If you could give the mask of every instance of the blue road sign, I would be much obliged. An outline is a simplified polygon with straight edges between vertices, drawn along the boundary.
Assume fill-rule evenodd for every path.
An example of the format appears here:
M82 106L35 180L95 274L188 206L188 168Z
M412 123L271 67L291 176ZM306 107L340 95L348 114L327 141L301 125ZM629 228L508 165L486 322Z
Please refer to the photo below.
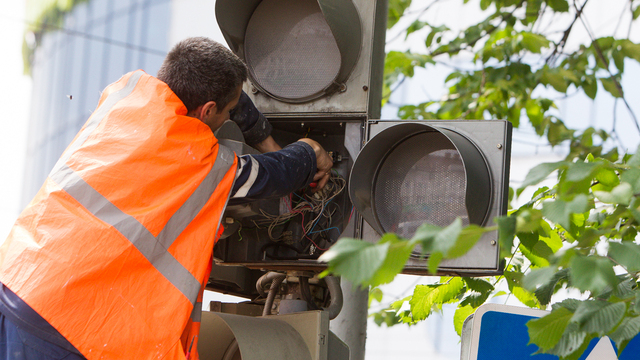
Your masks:
M546 354L534 354L538 349L537 345L529 344L529 336L526 324L529 320L547 315L547 311L511 306L495 304L485 304L479 308L473 316L473 320L464 326L471 326L470 340L464 340L465 335L463 329L463 346L469 346L468 351L463 348L463 357L468 352L468 360L512 360L516 359L539 360L558 360L557 356ZM594 339L579 360L607 360L611 359L630 360L636 360L640 358L640 336L635 337L617 358L615 345L607 337L600 339Z

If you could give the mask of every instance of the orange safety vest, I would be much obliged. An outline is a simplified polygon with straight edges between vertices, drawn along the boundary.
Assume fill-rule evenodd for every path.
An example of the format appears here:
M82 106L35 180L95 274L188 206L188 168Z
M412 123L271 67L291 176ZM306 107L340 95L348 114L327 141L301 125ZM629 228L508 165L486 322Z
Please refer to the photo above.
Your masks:
M211 257L219 226L235 177L238 159L232 151L218 144L209 127L198 119L186 116L188 110L166 84L139 70L128 74L105 89L96 110L59 160L34 199L21 214L7 239L0 248L0 280L43 317L89 359L183 359L193 340L191 359L197 358L197 323L190 327L191 319L198 320L200 308L198 298L208 277Z

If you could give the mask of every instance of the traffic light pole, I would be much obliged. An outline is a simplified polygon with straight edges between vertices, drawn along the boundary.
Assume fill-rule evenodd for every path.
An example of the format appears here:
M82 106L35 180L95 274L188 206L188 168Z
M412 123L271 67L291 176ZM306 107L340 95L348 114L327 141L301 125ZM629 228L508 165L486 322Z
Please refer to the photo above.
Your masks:
M343 306L339 315L330 324L330 330L334 332L341 340L347 344L350 350L350 360L364 360L365 356L365 349L368 309L368 299L369 293L367 288L362 289L343 279L342 278L341 283L343 294Z

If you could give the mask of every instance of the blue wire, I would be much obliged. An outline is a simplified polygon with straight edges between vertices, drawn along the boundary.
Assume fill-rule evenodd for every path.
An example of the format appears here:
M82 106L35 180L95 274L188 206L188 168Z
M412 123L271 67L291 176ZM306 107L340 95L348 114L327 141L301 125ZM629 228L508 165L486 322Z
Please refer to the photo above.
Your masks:
M303 201L306 202L313 210L313 205L307 200L296 193L294 192L293 194L295 195Z
M313 233L313 231L316 225L317 225L321 218L321 216L318 216L318 217L314 223L308 234ZM323 205L322 210L321 208L320 214L322 214L326 205L328 205L333 199L333 198L324 204Z
M340 228L334 227L330 227L332 228L324 229L310 232L307 234L311 234L321 232L328 231L334 229L340 230L338 229Z

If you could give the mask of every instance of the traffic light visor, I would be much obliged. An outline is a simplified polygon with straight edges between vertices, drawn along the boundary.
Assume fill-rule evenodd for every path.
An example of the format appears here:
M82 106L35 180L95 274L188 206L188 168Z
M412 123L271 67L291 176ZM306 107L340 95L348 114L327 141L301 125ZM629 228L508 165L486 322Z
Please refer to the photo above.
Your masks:
M428 223L440 226L447 226L457 218L461 218L464 225L473 224L484 225L487 220L491 203L492 183L488 165L482 154L472 142L457 132L420 123L404 123L388 128L371 139L361 151L352 169L349 187L350 196L355 206L369 224L379 233L392 232L410 238L421 224Z
M355 65L359 55L362 39L361 23L356 9L351 0L218 0L216 4L216 14L221 30L232 50L245 60L252 80L258 89L279 100L292 103L309 101L338 90Z

